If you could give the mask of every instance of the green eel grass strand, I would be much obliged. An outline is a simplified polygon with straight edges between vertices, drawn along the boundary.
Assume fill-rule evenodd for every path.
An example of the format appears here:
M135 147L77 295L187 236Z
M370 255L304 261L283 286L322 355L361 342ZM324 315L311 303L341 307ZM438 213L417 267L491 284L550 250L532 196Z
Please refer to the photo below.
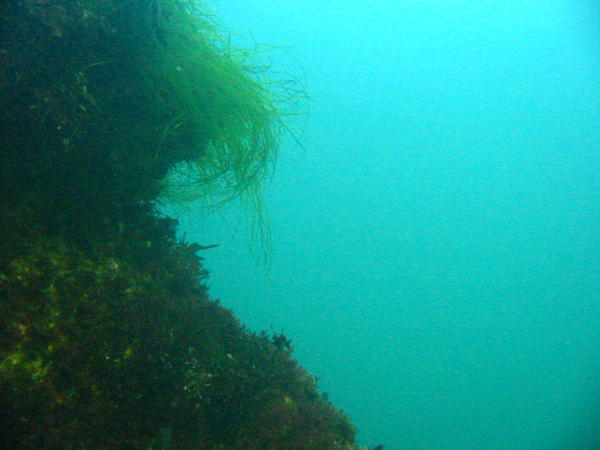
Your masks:
M156 0L154 12L157 16L155 23L155 59L150 65L161 72L156 75L170 87L167 101L177 104L176 110L185 112L165 126L165 133L174 133L181 127L194 129L198 137L204 144L200 152L178 163L164 182L163 196L167 199L182 201L196 200L209 209L215 209L239 198L253 211L254 233L266 250L269 246L268 229L261 196L263 183L270 178L275 163L282 124L282 115L276 106L275 95L269 90L270 82L256 78L265 71L256 71L250 63L250 52L232 48L226 35L220 33L210 14L195 2L184 0Z

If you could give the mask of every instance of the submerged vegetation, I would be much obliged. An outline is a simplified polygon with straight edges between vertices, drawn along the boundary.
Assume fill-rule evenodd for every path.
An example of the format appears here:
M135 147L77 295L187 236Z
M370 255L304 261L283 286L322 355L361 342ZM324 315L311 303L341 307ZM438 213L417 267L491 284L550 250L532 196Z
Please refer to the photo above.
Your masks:
M261 183L270 175L276 154L281 118L268 84L256 77L244 51L233 49L200 4L185 0L26 0L0 3L0 337L0 448L278 449L355 449L353 425L318 393L314 379L292 359L290 341L282 335L254 334L243 328L230 312L208 297L199 245L176 240L176 221L158 214L155 203L161 199L203 198L212 207L242 196L260 208Z
M269 177L276 157L281 120L274 96L250 65L248 52L234 49L199 2L184 0L25 0L21 2L4 2L2 6L0 56L4 69L0 79L0 117L3 121L3 132L15 146L6 147L3 160L24 162L44 153L48 171L34 175L44 191L47 183L61 178L61 171L74 171L64 164L77 165L79 177L87 180L87 189L79 194L107 198L129 196L134 201L149 201L161 196L171 200L201 199L206 206L215 207L239 197L251 202L260 219L262 182ZM29 168L12 165L2 173L13 186L32 179ZM38 127L34 142L27 146L34 154L24 158L22 140L32 140L31 128Z
M57 237L44 236L28 242L2 271L0 290L0 326L2 333L0 368L0 447L5 448L166 448L158 445L157 437L168 430L170 449L213 449L352 448L353 430L347 419L319 396L312 378L292 360L290 342L280 336L248 333L220 304L208 300L206 290L196 279L206 275L195 252L196 247L175 242L172 219L148 219L146 224L132 222L118 235L87 253ZM145 225L134 232L129 226Z

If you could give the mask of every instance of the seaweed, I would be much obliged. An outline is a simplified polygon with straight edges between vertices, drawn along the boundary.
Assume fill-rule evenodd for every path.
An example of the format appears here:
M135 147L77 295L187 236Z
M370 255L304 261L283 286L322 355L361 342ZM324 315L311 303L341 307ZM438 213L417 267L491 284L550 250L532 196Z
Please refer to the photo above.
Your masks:
M76 215L92 198L122 202L152 201L160 197L168 201L201 200L211 209L241 197L252 205L259 224L266 225L262 217L261 186L271 173L276 156L281 125L281 114L270 91L254 75L248 53L232 48L202 4L185 0L138 1L130 0L28 0L14 3L3 12L0 40L0 57L5 64L0 80L0 134L4 139L2 181L6 188L14 189L25 185L48 197L44 203L57 204L66 199L57 209L67 212L77 194ZM79 177L66 187L62 182L66 175ZM3 191L5 197L22 194Z
M284 336L248 332L227 309L208 297L207 273L199 253L211 247L176 239L176 221L157 212L157 202L201 197L213 207L240 197L253 202L260 216L260 187L273 168L282 118L268 84L254 77L245 51L233 49L202 5L186 0L26 0L0 3L0 321L0 448L278 449L353 449L355 428L318 391L314 379L293 360L291 342Z

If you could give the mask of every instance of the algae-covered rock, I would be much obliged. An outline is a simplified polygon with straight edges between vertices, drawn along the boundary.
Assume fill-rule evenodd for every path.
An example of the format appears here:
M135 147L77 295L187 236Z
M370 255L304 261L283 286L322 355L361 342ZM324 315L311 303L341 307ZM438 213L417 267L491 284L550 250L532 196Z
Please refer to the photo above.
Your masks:
M0 2L0 336L0 448L255 449L353 449L354 431L347 418L320 396L311 377L292 359L290 342L284 335L253 334L240 325L230 312L208 297L199 245L176 240L176 222L156 212L157 198L206 196L219 202L245 195L259 203L260 183L269 175L276 150L280 117L269 90L253 76L243 52L231 48L201 5L187 0L25 0Z
M280 117L270 92L249 73L250 63L244 59L245 53L231 48L198 2L185 0L24 0L1 3L0 18L0 131L3 144L1 175L5 183L2 188L35 190L66 206L85 206L90 197L104 201L149 201L164 193L189 197L207 195L222 201L244 194L252 196L269 173L276 153ZM177 173L166 180L167 173L175 169ZM15 192L2 192L9 198ZM67 175L71 183L63 183Z
M282 336L250 333L241 326L230 312L208 298L205 288L198 281L204 274L195 247L175 242L170 220L158 219L132 242L127 231L87 253L57 237L44 237L28 243L2 270L0 286L0 328L2 338L0 352L0 418L3 448L158 448L155 440L164 428L169 430L171 448L340 448L353 441L353 429L344 416L320 398L312 378L291 358L289 341Z

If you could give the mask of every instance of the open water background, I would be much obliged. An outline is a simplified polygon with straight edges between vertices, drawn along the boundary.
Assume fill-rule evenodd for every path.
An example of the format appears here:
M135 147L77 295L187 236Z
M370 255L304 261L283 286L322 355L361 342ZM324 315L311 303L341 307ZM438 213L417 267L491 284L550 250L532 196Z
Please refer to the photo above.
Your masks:
M600 6L597 1L571 0L492 1L440 0L211 0L209 4L241 45L268 44L283 46L259 57L275 71L304 78L311 101L307 119L290 121L306 150L285 138L275 176L266 193L273 237L271 267L257 266L236 207L207 218L190 212L181 216L182 230L188 240L221 246L204 252L212 297L221 299L250 329L282 331L293 340L296 358L314 375L335 405L345 411L358 428L361 445L386 444L387 449L475 450L506 449L600 449Z

